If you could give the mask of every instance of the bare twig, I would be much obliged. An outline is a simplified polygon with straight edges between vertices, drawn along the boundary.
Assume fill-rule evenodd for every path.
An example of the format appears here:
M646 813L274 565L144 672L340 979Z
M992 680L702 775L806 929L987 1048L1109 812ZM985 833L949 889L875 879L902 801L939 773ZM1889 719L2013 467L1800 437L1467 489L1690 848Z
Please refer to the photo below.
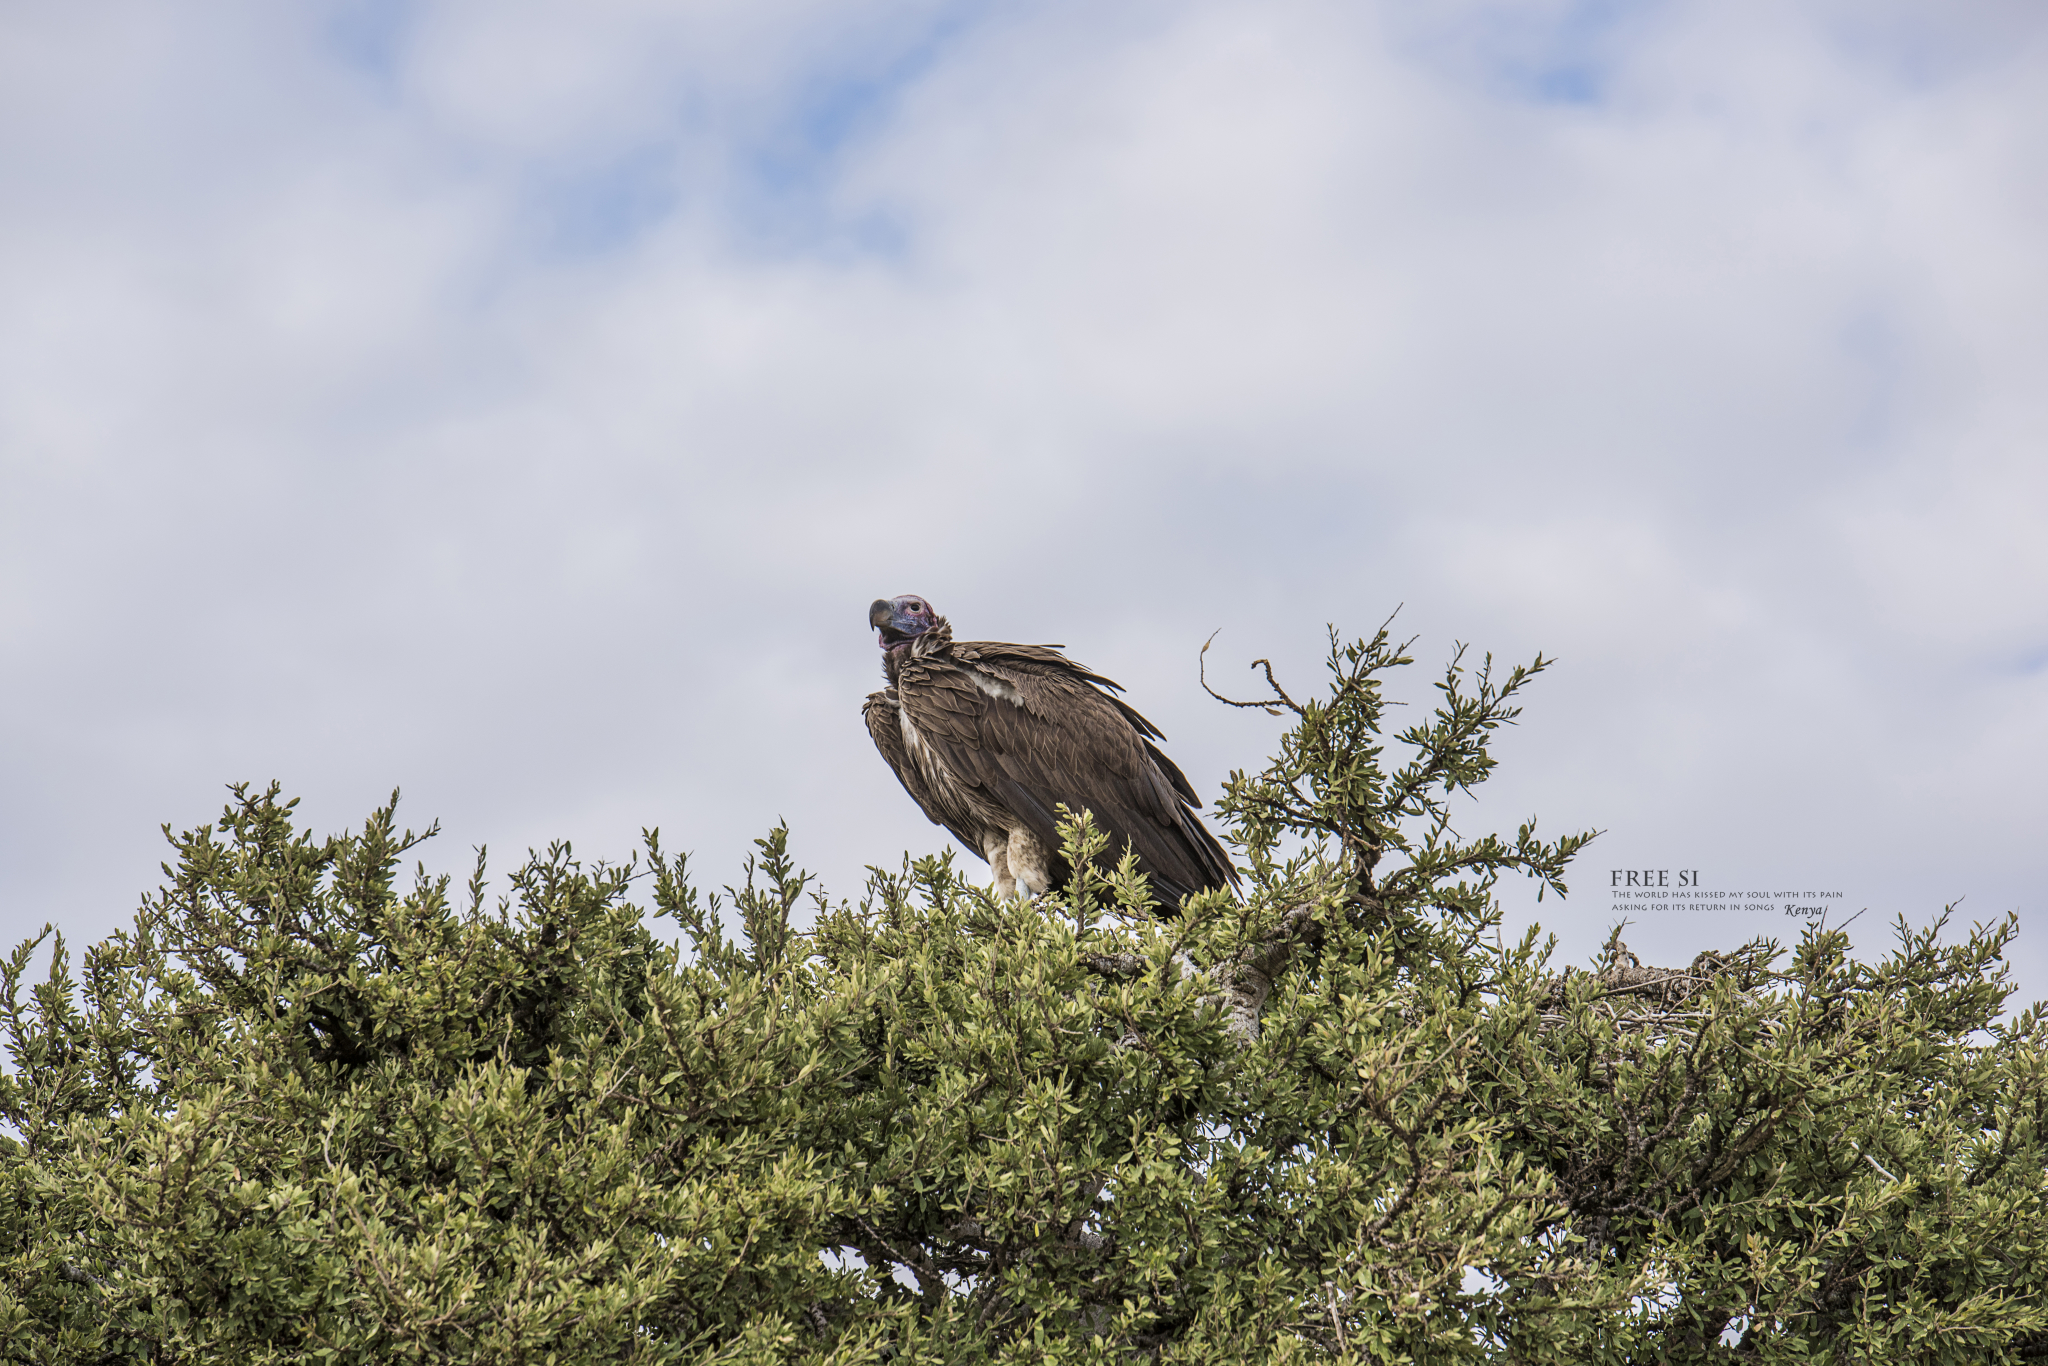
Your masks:
M1233 707L1260 710L1275 716L1281 715L1280 710L1272 702L1242 701L1228 699L1207 685L1205 670L1205 657L1218 629L1204 644L1198 656L1198 677L1203 688L1213 698ZM1250 667L1263 668L1267 682L1281 703L1298 716L1303 714L1303 708L1292 699L1277 682L1270 661L1262 658L1253 661Z
M1890 1172L1880 1164L1870 1155L1864 1152L1854 1140L1850 1140L1849 1144L1852 1149L1857 1152L1858 1156L1882 1177L1895 1184L1901 1184L1901 1179Z

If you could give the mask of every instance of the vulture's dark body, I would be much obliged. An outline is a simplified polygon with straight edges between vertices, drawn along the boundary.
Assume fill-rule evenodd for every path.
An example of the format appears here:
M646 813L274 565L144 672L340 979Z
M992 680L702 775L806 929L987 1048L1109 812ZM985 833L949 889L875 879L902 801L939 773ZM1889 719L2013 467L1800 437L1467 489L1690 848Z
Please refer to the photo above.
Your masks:
M1025 893L1065 883L1068 871L1059 856L1058 805L1089 813L1111 840L1111 858L1132 849L1157 898L1171 908L1191 892L1232 884L1236 874L1223 850L1193 812L1200 802L1182 772L1152 742L1164 738L1144 717L1111 693L1119 686L1045 646L953 641L941 617L936 628L887 650L888 689L869 695L863 712L875 744L928 817L992 863L1000 891L1013 895L1013 876Z

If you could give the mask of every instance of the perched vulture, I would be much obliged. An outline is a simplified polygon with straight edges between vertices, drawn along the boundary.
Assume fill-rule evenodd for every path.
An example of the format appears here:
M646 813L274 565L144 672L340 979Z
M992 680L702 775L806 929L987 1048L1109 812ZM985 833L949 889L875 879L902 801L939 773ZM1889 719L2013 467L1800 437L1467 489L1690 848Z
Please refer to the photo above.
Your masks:
M947 621L922 597L907 595L872 603L869 622L878 632L888 686L867 698L863 714L878 749L926 815L991 864L998 895L1025 898L1065 884L1069 871L1060 854L1057 806L1089 811L1111 841L1111 858L1133 850L1156 899L1173 909L1191 892L1234 884L1238 877L1222 848L1193 812L1201 803L1184 775L1152 742L1165 736L1115 694L1120 686L1066 658L1053 646L954 641Z

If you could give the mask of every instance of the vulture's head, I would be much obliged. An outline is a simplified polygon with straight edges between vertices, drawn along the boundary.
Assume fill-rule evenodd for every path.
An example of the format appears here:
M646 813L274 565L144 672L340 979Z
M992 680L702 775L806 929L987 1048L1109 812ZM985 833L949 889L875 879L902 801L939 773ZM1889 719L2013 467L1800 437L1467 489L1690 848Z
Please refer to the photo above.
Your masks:
M905 595L890 599L877 599L870 606L870 625L879 631L879 645L885 650L908 643L936 627L942 620L928 601L916 595Z

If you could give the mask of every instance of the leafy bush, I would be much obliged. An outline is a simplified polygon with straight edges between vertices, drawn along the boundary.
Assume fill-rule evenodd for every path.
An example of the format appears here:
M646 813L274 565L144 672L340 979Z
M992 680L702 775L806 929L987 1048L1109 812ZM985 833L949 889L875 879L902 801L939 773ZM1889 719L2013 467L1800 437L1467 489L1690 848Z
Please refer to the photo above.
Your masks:
M1092 871L1102 840L1083 815L1068 825L1074 887L1026 906L994 901L939 858L874 872L859 903L829 902L794 865L777 828L728 898L701 895L651 832L634 863L583 866L565 845L530 859L488 905L482 853L465 897L423 872L401 891L399 865L419 841L384 806L356 834L314 839L277 792L240 789L220 821L174 839L177 861L132 928L86 950L75 975L61 936L22 944L0 969L9 1068L0 1094L0 1347L19 1362L1162 1361L2046 1361L2043 1013L2006 1018L2002 952L2016 925L1909 932L1881 963L1853 962L1840 931L1811 929L1789 955L1760 942L1674 970L1643 967L1616 938L1590 971L1553 973L1536 938L1501 944L1494 880L1520 872L1556 891L1584 836L1459 839L1447 803L1491 771L1488 743L1544 660L1505 677L1452 660L1429 719L1386 735L1382 678L1411 661L1385 634L1332 645L1328 694L1299 704L1273 680L1265 705L1292 718L1274 762L1232 779L1221 808L1245 854L1245 894L1204 893L1175 920L1152 918L1135 867ZM651 932L634 889L680 928L679 946ZM47 943L48 980L24 980Z

